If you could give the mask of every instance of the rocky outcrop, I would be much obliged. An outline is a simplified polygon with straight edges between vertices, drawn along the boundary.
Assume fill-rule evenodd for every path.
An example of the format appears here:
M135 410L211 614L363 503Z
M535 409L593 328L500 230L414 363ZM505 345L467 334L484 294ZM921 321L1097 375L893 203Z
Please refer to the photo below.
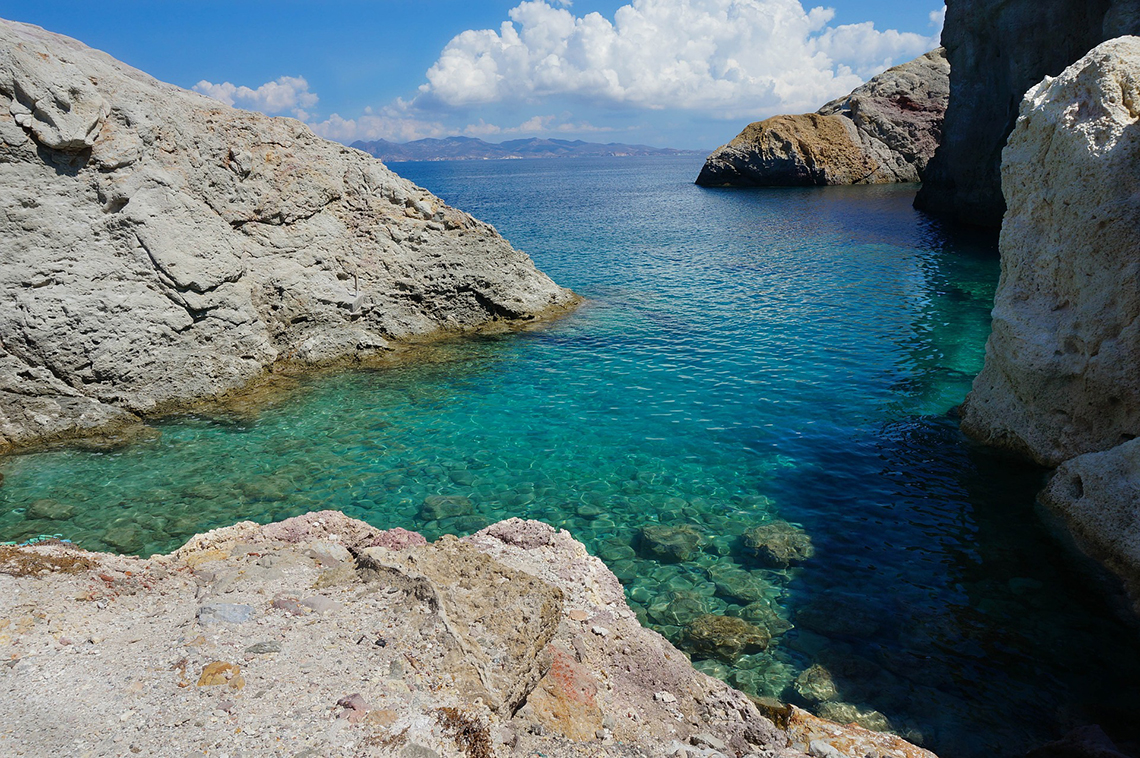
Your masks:
M392 173L366 154L318 138L301 122L238 111L200 95L167 85L75 41L23 24L0 21L0 401L0 451L21 444L129 424L144 416L240 388L278 362L325 363L380 353L395 343L534 318L569 306L574 295L556 285L492 229Z
M1003 185L1009 206L1001 236L1002 273L995 299L992 334L987 344L985 364L962 410L962 429L980 440L1028 455L1050 467L1082 453L1105 450L1140 435L1140 270L1136 233L1140 226L1140 179L1135 170L1140 154L1140 38L1127 37L1102 44L1055 79L1047 79L1028 93L1003 158Z
M183 754L187 753L446 756L758 756L804 758L804 750L819 755L933 757L895 737L824 721L795 710L779 715L786 728L777 728L745 695L693 669L685 655L637 622L614 575L567 533L538 522L512 519L465 538L446 537L429 546L405 531L383 532L328 510L264 526L247 522L197 536L176 552L147 560L86 552L61 544L0 548L0 681L6 700L0 719L6 750L13 754Z
M943 50L939 49L882 73L843 98L830 102L814 114L782 115L748 125L734 140L710 155L695 183L707 186L800 186L918 182L940 139L943 118L949 94L949 69Z
M1002 149L1017 120L1019 104L1026 91L1047 76L1055 76L1102 41L1127 34L1140 34L1140 0L1008 0L996 3L985 0L948 0L942 40L951 66L949 107L946 113L942 142L930 163L915 206L971 225L999 227L1004 211L1000 171Z

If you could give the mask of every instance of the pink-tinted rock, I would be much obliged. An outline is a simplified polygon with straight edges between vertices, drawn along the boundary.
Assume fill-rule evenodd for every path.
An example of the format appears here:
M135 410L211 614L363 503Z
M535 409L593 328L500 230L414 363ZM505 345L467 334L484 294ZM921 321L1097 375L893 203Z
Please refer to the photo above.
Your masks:
M493 537L506 544L529 550L549 545L552 537L555 533L555 529L549 525L538 521L512 518L487 527L479 532L478 535L485 535Z
M398 527L378 532L367 545L371 547L383 547L394 550L401 550L411 547L427 545L427 541L421 534Z

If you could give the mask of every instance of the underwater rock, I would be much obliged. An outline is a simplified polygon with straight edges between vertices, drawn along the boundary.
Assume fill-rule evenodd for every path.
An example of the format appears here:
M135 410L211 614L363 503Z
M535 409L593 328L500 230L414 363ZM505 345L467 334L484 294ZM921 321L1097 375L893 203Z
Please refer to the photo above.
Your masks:
M739 617L749 622L767 629L773 637L778 636L785 633L793 628L793 624L779 615L767 600L759 600L743 607L738 613Z
M735 139L710 154L695 183L705 186L800 186L918 182L941 137L942 122L949 97L949 65L941 48L883 72L844 97L824 105L817 113L777 116L748 125Z
M702 540L700 532L690 525L671 526L667 525L647 525L642 527L639 533L640 545L644 554L662 561L682 562L687 561L699 550Z
M806 700L812 703L835 700L839 694L834 681L829 671L818 663L803 671L796 679L794 685L795 691Z
M129 523L114 526L103 532L100 538L102 542L124 553L136 553L142 548L143 533L137 524Z
M735 617L707 614L696 619L687 625L684 630L685 642L695 655L703 657L715 657L730 663L745 654L764 651L769 644L771 636L766 630Z
M854 600L842 595L828 594L815 599L797 611L795 619L798 625L828 637L849 637L859 639L871 639L880 628L880 622L876 615Z
M649 607L648 613L655 623L664 625L681 627L704 615L708 614L709 610L704 597L694 591L675 591L668 593L666 603L655 603Z
M762 579L726 561L720 561L706 568L706 574L709 580L715 584L718 595L747 604L763 600L769 588L768 584Z
M814 548L810 538L804 530L785 521L776 521L749 528L743 535L743 544L749 554L765 565L777 568L787 568L793 564L802 562L814 556Z
M470 514L474 508L472 502L469 498L462 496L454 496L433 495L425 497L419 512L419 518L426 521L439 520L445 518Z
M66 520L72 518L76 512L75 506L52 499L44 499L33 501L28 507L25 514L26 518L31 519Z
M843 724L854 724L875 732L887 732L892 729L892 725L885 715L876 710L869 708L861 708L851 703L830 701L821 703L818 707L818 715L828 720Z
M0 236L6 239L0 275L0 450L45 440L137 425L138 419L239 390L279 361L305 365L356 360L388 351L396 343L493 326L498 328L561 312L577 301L489 227L398 176L365 153L319 138L303 122L234 109L216 100L165 84L77 41L25 24L0 20Z

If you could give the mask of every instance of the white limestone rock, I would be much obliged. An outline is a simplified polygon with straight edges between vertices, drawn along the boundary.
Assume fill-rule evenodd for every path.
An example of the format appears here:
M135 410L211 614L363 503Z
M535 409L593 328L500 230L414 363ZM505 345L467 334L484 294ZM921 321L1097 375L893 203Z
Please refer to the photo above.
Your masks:
M986 362L963 408L962 429L984 442L1025 454L1051 467L1082 453L1107 450L1140 434L1140 198L1140 37L1122 37L1101 44L1055 79L1047 78L1026 94L1017 124L1003 153L1002 182L1008 207L1001 235L1002 274L995 299L992 333L986 347Z
M553 314L575 302L573 294L555 284L492 229L397 176L367 154L318 138L302 122L236 110L208 98L165 84L80 43L29 25L0 20L0 450L50 438L83 434L238 389L276 362L325 363L384 351L391 343Z

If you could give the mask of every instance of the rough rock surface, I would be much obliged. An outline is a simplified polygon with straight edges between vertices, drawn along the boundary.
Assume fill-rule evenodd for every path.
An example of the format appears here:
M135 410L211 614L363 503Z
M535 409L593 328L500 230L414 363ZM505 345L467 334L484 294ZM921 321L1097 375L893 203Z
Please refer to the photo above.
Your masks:
M575 297L552 282L486 224L448 206L363 153L320 139L299 121L235 110L206 97L167 85L82 44L36 27L0 21L0 448L131 424L139 417L240 388L278 361L326 363L384 351L391 343L526 319L564 309Z
M1003 186L1009 205L1001 236L1002 274L995 297L993 330L986 347L986 361L962 410L962 429L982 441L1026 454L1043 464L1054 466L1078 454L1109 449L1140 434L1140 259L1137 255L1137 231L1140 227L1140 178L1135 169L1140 157L1140 38L1127 37L1103 43L1055 79L1047 79L1027 93L1018 122L1003 156Z
M949 0L942 39L950 64L950 96L941 143L924 176L915 206L973 225L999 227L1005 206L1002 195L1000 170L1002 149L1017 120L1018 106L1025 92L1047 75L1055 76L1099 43L1126 34L1140 34L1140 0Z
M0 713L0 751L5 755L181 755L193 752L266 755L389 756L665 756L685 747L693 755L803 757L807 744L790 747L791 733L776 728L745 695L697 671L663 637L638 625L613 574L566 533L540 523L509 519L469 537L419 545L397 534L402 549L371 546L390 542L387 533L327 510L266 526L245 522L197 536L172 554L143 559L90 553L59 544L0 548L0 683L6 698ZM846 745L863 731L814 719L812 737L850 757L897 753L847 752Z
M1067 461L1059 467L1040 496L1040 501L1065 520L1083 548L1124 579L1128 591L1140 612L1140 439L1125 443L1107 451L1082 455Z
M748 125L735 139L709 156L695 183L710 186L798 186L918 182L940 139L943 116L949 95L949 68L943 50L939 49L880 74L845 97L831 102L813 114L778 116Z

